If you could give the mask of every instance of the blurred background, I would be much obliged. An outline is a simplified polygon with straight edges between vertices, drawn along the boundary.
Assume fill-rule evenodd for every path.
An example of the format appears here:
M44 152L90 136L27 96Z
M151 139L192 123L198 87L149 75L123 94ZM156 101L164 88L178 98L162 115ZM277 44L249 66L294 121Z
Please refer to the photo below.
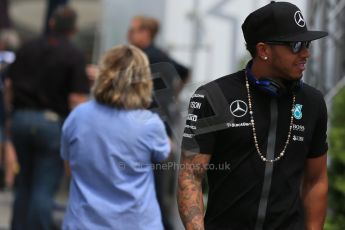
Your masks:
M115 45L127 43L127 32L132 18L136 15L147 15L157 18L162 25L156 43L173 58L192 70L190 80L180 95L181 105L186 107L187 101L195 89L204 83L243 68L250 57L245 48L245 44L242 34L241 25L247 15L255 9L270 2L266 0L155 0L7 0L0 0L0 30L10 29L18 33L18 47L22 43L43 34L46 29L48 15L58 4L69 3L78 11L78 26L79 32L73 41L85 54L86 59L88 64L97 64L100 56L104 51ZM329 110L329 141L330 149L329 165L330 187L329 209L326 228L332 230L345 229L345 78L345 0L292 0L288 2L298 5L307 21L308 29L323 30L329 31L329 36L312 43L311 54L303 80L314 86L323 92ZM8 188L0 191L0 229L9 229L12 200L12 190ZM54 218L58 227L62 219L67 197L68 179L65 179L56 200ZM175 229L182 229L175 207L171 219ZM176 206L175 202L171 202L172 206ZM187 109L181 109L185 114Z

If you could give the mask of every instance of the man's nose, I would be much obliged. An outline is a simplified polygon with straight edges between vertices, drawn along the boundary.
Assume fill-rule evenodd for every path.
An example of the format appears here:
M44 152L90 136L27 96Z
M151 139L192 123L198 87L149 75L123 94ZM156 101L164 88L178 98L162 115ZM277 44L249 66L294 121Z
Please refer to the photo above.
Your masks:
M300 56L304 58L308 58L310 55L310 53L309 48L303 47L299 54Z

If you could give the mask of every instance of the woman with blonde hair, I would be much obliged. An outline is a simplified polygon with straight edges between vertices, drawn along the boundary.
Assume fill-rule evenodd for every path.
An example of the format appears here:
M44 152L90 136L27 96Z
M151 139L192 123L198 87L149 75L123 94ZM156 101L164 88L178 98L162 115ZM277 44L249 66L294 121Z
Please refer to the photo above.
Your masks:
M152 82L150 74L149 63L145 54L134 46L121 45L111 49L104 56L101 62L99 74L92 91L94 99L79 106L71 112L64 124L63 128L61 156L68 164L71 170L71 181L68 205L63 224L63 229L163 229L160 210L157 202L154 184L152 164L166 159L170 151L169 141L163 124L159 117L145 109L150 105L152 94Z

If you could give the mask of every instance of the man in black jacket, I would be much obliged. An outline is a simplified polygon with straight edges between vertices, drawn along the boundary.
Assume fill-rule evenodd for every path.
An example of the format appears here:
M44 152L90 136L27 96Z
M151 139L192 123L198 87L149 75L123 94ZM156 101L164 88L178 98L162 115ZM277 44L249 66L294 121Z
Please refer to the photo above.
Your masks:
M83 54L68 40L76 33L76 12L68 6L61 6L54 13L50 21L51 33L46 36L38 38L23 45L17 53L15 62L9 67L8 76L11 82L12 102L12 120L11 137L16 150L20 168L13 209L12 224L12 229L52 229L52 212L54 195L58 188L63 169L63 164L59 154L60 138L62 122L72 108L78 104L86 100L89 89L88 81L85 70L85 63Z

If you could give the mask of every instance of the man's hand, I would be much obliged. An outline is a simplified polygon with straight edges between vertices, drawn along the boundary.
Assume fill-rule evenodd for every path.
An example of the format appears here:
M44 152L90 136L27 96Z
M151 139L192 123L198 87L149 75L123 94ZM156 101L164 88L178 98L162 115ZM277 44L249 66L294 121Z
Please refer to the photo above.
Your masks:
M5 183L6 187L10 188L13 186L15 178L15 176L18 171L18 163L15 149L11 141L5 141L4 145L5 163Z
M88 96L85 94L74 93L70 93L68 99L69 107L71 110L78 105L82 103L87 101L88 100Z

